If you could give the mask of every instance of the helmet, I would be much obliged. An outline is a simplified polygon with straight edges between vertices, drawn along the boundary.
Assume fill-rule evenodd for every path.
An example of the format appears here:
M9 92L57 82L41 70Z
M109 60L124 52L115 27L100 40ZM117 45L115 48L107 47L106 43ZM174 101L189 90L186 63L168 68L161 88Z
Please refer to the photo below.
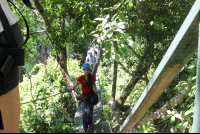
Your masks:
M90 69L90 64L86 63L83 64L83 69Z
M91 49L89 52L88 50L88 53L92 53Z

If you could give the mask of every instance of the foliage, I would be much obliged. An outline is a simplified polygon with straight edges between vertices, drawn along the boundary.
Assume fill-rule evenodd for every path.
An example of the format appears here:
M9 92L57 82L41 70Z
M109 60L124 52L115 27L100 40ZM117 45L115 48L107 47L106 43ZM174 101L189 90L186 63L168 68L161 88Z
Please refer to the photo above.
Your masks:
M143 127L138 128L138 130L143 132L146 133L156 133L157 132L154 126L156 125L152 124L149 124L151 125L144 124L146 125L141 126Z
M71 57L81 60L85 60L86 48L93 43L99 45L106 44L103 53L104 58L99 69L102 89L102 95L104 99L104 111L103 115L108 114L109 122L113 125L110 109L109 102L111 95L113 71L113 61L121 62L129 71L130 73L134 72L140 63L143 68L147 62L153 63L145 72L150 80L153 73L174 37L190 9L195 0L185 0L180 2L180 0L167 1L141 0L137 1L129 0L89 0L77 0L73 1L69 0L53 0L49 1L43 0L39 0L45 10L40 15L38 11L31 11L21 3L21 0L14 2L24 14L27 19L31 32L46 30L48 34L40 33L31 35L29 42L23 47L26 51L26 63L30 72L32 83L33 98L37 99L49 96L52 91L59 93L65 84L55 62L49 59L46 66L42 64L34 65L37 63L46 63L40 56L45 57L42 53L43 49L48 57L50 54L55 55L62 51L60 50L67 45L67 53ZM22 105L22 113L20 125L28 132L69 132L70 126L69 122L73 116L69 117L65 115L63 106L61 102L69 102L71 97L63 94L46 100L37 101L35 105L31 103ZM189 96L187 100L191 99L194 95L195 83L191 80L194 80L196 56L194 56L188 64L184 68L176 78L170 86L175 89L170 92L168 98L179 91L184 87ZM140 79L133 88L125 103L133 106L137 101L146 85L143 79ZM118 67L118 75L116 97L120 95L130 81L131 77L122 68ZM32 99L29 91L31 87L27 74L23 82L19 84L22 95L21 102L28 101ZM77 61L69 59L67 67L73 82L81 72L77 65ZM26 30L23 20L19 16L19 24L24 35ZM153 125L151 127L143 126L143 130L147 132L152 131L156 132ZM178 126L184 130L185 123ZM187 85L192 82L192 89ZM185 107L190 108L191 103ZM45 45L45 49L41 48ZM141 78L143 77L138 74ZM176 84L178 85L174 88Z
M39 100L34 103L29 103L21 105L21 112L20 127L27 132L39 133L44 132L54 132L65 133L71 131L71 124L75 110L75 104L72 103L71 95L67 93L60 93L62 91L62 88L66 86L56 61L53 57L49 57L47 61L47 67L43 64L36 64L30 72L29 74L31 77L31 84L27 74L23 77L24 81L19 84L20 90L20 98L21 102L27 102L33 100L41 99L46 97L50 97L49 98L43 100ZM78 61L69 59L68 62L69 67L69 71L71 74L73 80L76 80L79 75L81 70L78 67ZM51 97L49 96L59 93L59 94ZM65 104L70 104L68 106ZM31 96L33 95L33 99ZM32 91L32 95L31 94Z

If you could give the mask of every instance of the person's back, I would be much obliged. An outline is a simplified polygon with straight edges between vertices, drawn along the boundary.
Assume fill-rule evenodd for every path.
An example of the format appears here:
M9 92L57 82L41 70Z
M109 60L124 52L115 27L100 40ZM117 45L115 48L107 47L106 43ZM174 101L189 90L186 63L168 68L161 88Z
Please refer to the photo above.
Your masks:
M89 63L90 65L95 63L95 61L94 56L93 56L91 51L87 52L90 54L86 57L86 63Z

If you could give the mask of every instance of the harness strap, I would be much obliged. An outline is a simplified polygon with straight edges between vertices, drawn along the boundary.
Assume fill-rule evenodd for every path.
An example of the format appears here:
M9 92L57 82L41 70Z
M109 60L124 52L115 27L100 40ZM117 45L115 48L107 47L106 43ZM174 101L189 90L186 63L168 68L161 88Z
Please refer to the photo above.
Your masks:
M92 94L93 96L94 94L92 91L91 87L90 87L85 78L84 75L82 75L85 81L85 82L87 85L90 91L91 92L87 94L93 93Z

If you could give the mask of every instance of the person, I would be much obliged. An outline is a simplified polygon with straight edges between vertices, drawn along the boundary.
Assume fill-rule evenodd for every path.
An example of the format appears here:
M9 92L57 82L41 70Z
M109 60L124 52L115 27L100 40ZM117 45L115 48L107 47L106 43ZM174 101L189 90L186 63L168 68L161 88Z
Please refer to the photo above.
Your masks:
M95 62L99 62L96 60L98 60L97 56L97 52L96 50L94 55L95 57Z
M91 50L88 52L88 56L86 58L86 63L89 63L90 65L90 72L92 72L94 63L95 63L96 59L96 57L94 57Z
M93 91L94 94L97 90L96 83L95 85L96 78L95 76L90 74L90 67L89 63L84 63L82 68L83 70L84 75L79 76L77 80L77 81L74 86L70 89L71 91L77 87L80 82L81 84L81 94L83 97L84 98L88 96L92 96L92 92L91 94L90 90L87 85L83 77L84 76L86 80L90 86ZM83 115L82 113L83 130L83 133L86 133L88 128L92 128L93 109L93 104L88 103L85 99L83 99L80 104L82 111ZM93 90L95 89L95 91ZM88 114L87 112L88 110ZM94 89L93 88L94 86Z
M94 57L91 50L90 52L89 50L88 55L86 58L86 63L89 63L90 65L95 63L96 59L95 55Z
M12 65L6 76L3 79L1 73L0 76L0 133L20 133L19 129L20 111L20 97L18 83L19 85L19 66L16 66ZM9 6L7 2L7 0L0 0L0 5L4 13L7 18L14 36L16 40L18 47L22 47L23 39L22 35L21 30L17 22L18 22L19 18L12 11ZM0 20L0 49L8 46L8 41L5 35L5 32L1 22ZM4 80L4 86L3 88L2 79Z

